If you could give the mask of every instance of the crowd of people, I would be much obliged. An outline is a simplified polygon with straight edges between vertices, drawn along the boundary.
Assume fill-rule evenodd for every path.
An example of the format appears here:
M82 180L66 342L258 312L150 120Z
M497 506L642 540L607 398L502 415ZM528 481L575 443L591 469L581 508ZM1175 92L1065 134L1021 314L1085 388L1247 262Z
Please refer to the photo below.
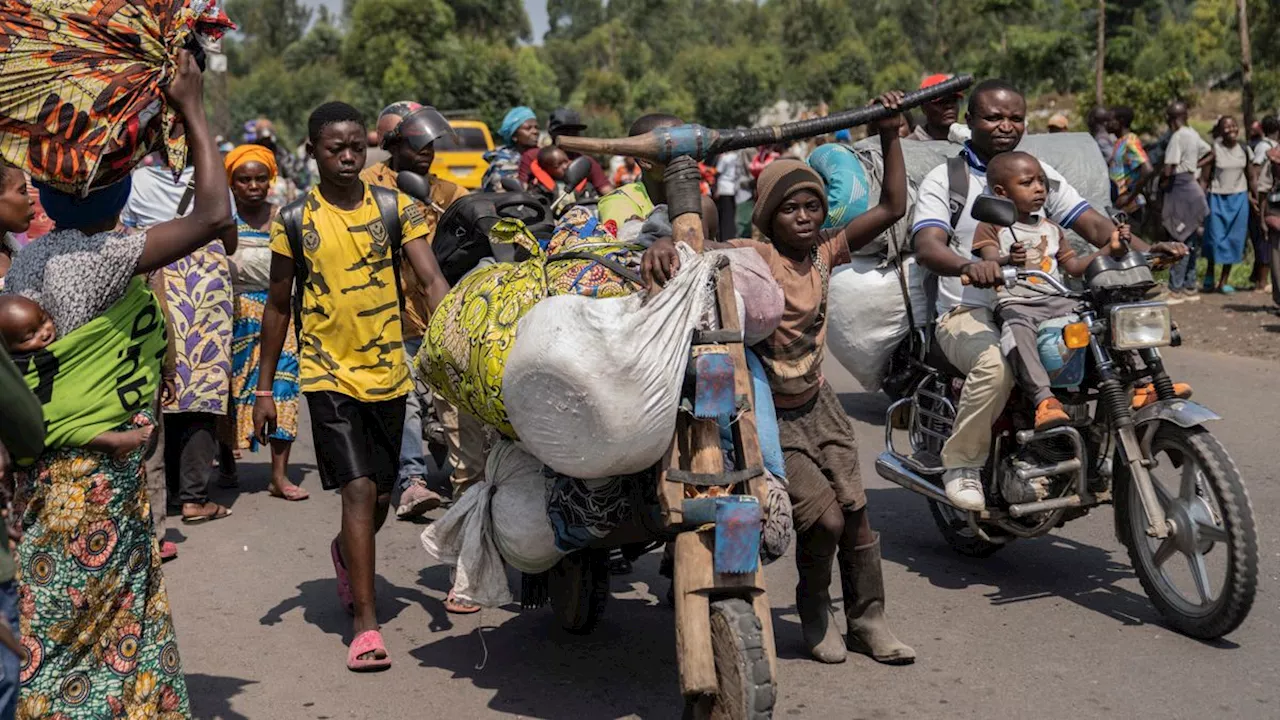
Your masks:
M0 608L8 624L0 705L24 718L46 717L73 708L83 717L190 717L190 708L160 567L178 552L163 536L167 516L189 524L216 522L232 512L211 498L212 484L235 488L242 452L270 451L270 496L294 503L310 496L289 477L289 462L305 397L321 485L341 496L342 514L330 546L339 600L354 625L345 665L353 671L384 670L393 660L379 629L375 599L376 537L398 495L397 518L416 518L450 500L429 485L424 436L438 425L456 500L483 477L489 432L481 422L424 387L411 362L426 341L428 321L450 288L430 247L442 214L468 192L432 173L436 140L450 130L436 109L405 100L386 106L372 126L347 103L328 102L310 113L306 147L317 181L309 187L295 155L279 150L269 129L256 124L246 143L228 148L209 133L196 61L185 53L166 100L182 115L192 163L179 174L160 163L141 166L126 181L79 196L37 183L39 208L22 171L7 165L0 180L0 221L6 234L0 265L1 390L0 475L17 483L11 516L21 531L15 561L0 551ZM918 186L911 229L919 262L940 276L935 337L948 360L968 377L944 457L946 494L959 508L985 508L980 471L987 461L993 423L1017 381L1037 400L1036 426L1051 427L1064 417L1036 360L1034 326L1054 309L994 288L1006 263L1027 264L1027 238L1051 238L1036 266L1071 274L1083 266L1062 235L1069 228L1106 254L1120 241L1143 250L1149 245L1085 201L1052 166L1016 149L1026 131L1027 103L1015 86L989 79L970 91L962 123L960 94L923 104L921 122L895 111L873 128L884 165L879 202L840 228L823 228L829 210L825 181L802 160L813 147L772 147L721 155L700 168L718 246L758 252L787 299L783 323L749 355L770 388L777 429L760 440L788 485L797 540L797 605L805 649L819 662L838 663L852 650L889 664L911 663L916 654L888 628L878 535L870 525L852 424L822 374L830 272L909 213L904 142L947 142L959 146L968 183L964 208L954 208L948 166L938 166ZM1280 163L1280 121L1264 117L1256 143L1244 143L1234 117L1219 120L1210 146L1190 127L1185 104L1171 104L1168 137L1156 162L1132 128L1132 109L1095 109L1088 124L1110 169L1114 203L1137 228L1150 227L1160 205L1158 248L1180 259L1169 276L1170 302L1188 301L1199 291L1234 292L1229 279L1252 235L1260 287L1270 281L1266 261L1280 232L1280 197L1272 209L1273 164ZM556 142L588 130L577 112L562 108L549 115L544 145L535 112L522 106L505 114L483 183L484 191L531 190L557 196L574 155ZM600 225L613 234L667 202L661 164L620 157L607 169L594 157L582 191L597 194ZM643 275L655 293L680 269L672 239L659 237L643 253ZM1011 198L1020 215L1013 229L984 227L967 211L984 191ZM397 175L406 170L427 178L430 196L417 200L397 191ZM682 124L675 116L655 114L636 119L631 134ZM838 570L848 634L840 636L830 588ZM1011 353L1000 346L1003 325L1025 327ZM480 608L449 593L446 610L471 614ZM29 228L42 212L54 227L38 238ZM877 101L897 111L902 95L893 91ZM1200 287L1197 253L1210 262Z

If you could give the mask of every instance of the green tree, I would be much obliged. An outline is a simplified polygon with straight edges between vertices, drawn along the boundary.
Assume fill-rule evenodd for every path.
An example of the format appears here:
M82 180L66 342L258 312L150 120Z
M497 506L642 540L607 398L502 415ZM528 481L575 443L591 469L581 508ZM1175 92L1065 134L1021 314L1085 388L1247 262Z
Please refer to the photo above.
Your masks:
M733 127L749 125L755 120L760 110L773 102L777 97L783 59L778 47L758 47L742 44L725 48L697 46L685 50L675 59L675 67L686 68L681 83L693 99L696 120L715 127Z
M247 37L255 52L260 55L277 55L302 37L312 19L312 11L297 0L229 0L226 5L226 14L237 23L240 32Z

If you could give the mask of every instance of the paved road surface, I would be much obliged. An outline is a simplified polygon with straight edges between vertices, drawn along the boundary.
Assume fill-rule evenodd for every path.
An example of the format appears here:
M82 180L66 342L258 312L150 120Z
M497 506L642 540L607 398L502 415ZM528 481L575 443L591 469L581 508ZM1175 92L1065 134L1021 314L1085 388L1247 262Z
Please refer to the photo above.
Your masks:
M1280 500L1275 459L1280 415L1274 363L1180 350L1168 353L1176 374L1194 383L1199 398L1228 416L1216 428L1246 476L1258 522L1262 557L1260 597L1244 627L1219 644L1201 644L1161 627L1110 530L1111 511L1099 511L1048 538L1019 542L987 561L969 560L950 551L937 534L924 501L875 477L867 477L873 522L883 535L890 610L900 636L921 654L912 668L885 668L857 655L841 666L823 666L803 658L794 606L795 571L789 557L768 570L780 660L778 718L1129 718L1280 718L1280 611L1275 593L1280 566ZM660 599L667 591L653 554L638 563L636 574L613 580L614 595L599 631L585 639L560 632L547 609L525 613L494 610L461 619L446 614L441 603L448 586L448 570L430 564L417 539L423 527L391 521L379 537L379 610L395 667L377 676L355 676L343 668L350 624L334 598L335 583L327 550L340 511L336 496L321 492L306 427L293 455L313 499L293 506L266 496L266 457L247 458L241 494L221 497L234 505L235 516L210 525L170 530L170 538L181 540L181 557L165 569L195 716L228 720L445 717L453 719L500 717L582 720L680 717L671 616ZM856 394L857 385L837 367L828 368L857 423L866 474L880 446L882 397Z

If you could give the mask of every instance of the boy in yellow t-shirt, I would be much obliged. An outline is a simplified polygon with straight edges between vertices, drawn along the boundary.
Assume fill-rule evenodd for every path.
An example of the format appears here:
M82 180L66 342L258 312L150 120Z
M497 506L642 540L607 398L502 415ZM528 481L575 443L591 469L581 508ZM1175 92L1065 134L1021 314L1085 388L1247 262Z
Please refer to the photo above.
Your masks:
M268 298L262 324L261 367L254 413L255 430L264 443L275 426L273 391L274 372L290 321L292 292L300 293L300 386L307 400L322 483L326 489L340 489L343 505L341 531L331 545L340 599L354 618L354 636L346 662L352 671L382 670L391 664L378 627L374 600L375 534L385 521L397 472L407 393L413 389L403 348L402 299L396 276L399 257L394 251L394 234L398 229L402 255L424 289L429 310L435 308L449 288L426 241L429 228L422 208L400 193L394 196L399 228L387 228L378 198L392 191L368 186L358 176L365 162L367 129L358 111L343 103L327 103L314 110L309 120L308 152L315 158L320 173L320 185L276 217L271 230L272 265ZM301 248L306 279L295 288L295 246ZM300 212L300 231L291 243L285 217Z

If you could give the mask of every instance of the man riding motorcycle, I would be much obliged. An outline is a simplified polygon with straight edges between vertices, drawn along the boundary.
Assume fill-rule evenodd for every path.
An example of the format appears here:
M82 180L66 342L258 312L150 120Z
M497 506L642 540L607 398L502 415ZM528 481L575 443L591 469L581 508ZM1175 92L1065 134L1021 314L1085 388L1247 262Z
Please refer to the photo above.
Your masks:
M995 295L990 289L1001 282L1001 265L977 260L971 252L977 221L969 214L975 200L987 190L986 165L997 154L1015 149L1025 133L1026 101L1020 91L1001 79L981 82L970 93L965 119L973 135L962 150L963 168L956 162L942 164L930 172L920 185L912 232L918 263L939 276L935 338L948 361L967 376L951 434L942 451L946 497L961 509L980 511L986 506L980 474L989 456L992 424L1002 411L1014 385L1014 375L1000 347L1000 331L991 313ZM1080 194L1051 166L1041 162L1048 180L1049 196L1043 211L1062 227L1073 230L1096 247L1108 244L1115 227L1110 219L1090 207ZM1186 253L1185 245L1163 242L1152 249L1179 257ZM1147 244L1134 237L1134 249L1147 250ZM966 288L960 280L963 274L971 283Z

